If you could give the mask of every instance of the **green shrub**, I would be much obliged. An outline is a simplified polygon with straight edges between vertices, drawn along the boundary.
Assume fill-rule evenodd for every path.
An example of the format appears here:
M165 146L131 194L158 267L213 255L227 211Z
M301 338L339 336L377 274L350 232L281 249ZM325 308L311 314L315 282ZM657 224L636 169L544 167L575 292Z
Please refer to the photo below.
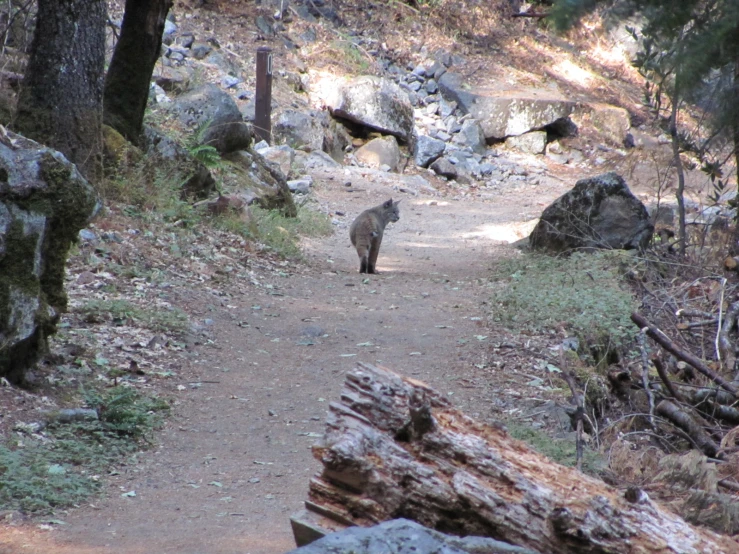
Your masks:
M30 514L50 514L56 509L76 505L100 490L100 474L121 463L141 449L143 440L161 423L160 413L169 408L168 403L160 399L143 396L132 388L116 387L103 392L89 391L84 393L88 407L97 410L100 419L67 424L52 423L40 433L28 435L0 445L0 510L16 510Z
M111 300L96 300L89 301L73 310L85 315L90 323L108 321L117 325L124 325L133 322L154 331L180 334L188 331L188 316L178 308L163 309L159 308L141 308L126 300L117 299Z
M563 327L580 338L583 343L604 353L623 347L634 333L634 327L630 320L630 315L634 308L634 299L622 277L632 259L628 253L613 251L602 251L594 253L576 253L568 257L555 257L539 254L531 254L501 262L494 272L494 278L499 281L497 290L493 295L493 319L513 329L537 333L544 333Z
M559 464L572 467L576 466L576 445L574 440L560 439L555 439L541 431L517 422L507 422L506 427L509 435L514 438L525 442L533 449ZM597 452L584 447L583 451L582 466L584 472L593 475L603 468L604 462Z
M332 233L332 228L329 218L325 215L311 210L303 206L298 206L298 213L296 218L286 218L278 210L266 210L255 207L251 207L256 223L259 239L280 255L287 258L296 258L301 256L299 241L301 236L310 237L325 236Z

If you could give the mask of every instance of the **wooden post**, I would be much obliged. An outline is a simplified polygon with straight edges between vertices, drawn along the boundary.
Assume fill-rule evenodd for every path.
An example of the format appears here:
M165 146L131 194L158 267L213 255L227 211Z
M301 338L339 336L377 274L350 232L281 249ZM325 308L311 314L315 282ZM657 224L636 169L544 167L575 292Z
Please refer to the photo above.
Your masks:
M258 138L269 143L271 142L271 98L272 76L272 52L270 48L266 47L259 47L257 50L256 65L256 86L255 109L255 120L254 124L255 132Z

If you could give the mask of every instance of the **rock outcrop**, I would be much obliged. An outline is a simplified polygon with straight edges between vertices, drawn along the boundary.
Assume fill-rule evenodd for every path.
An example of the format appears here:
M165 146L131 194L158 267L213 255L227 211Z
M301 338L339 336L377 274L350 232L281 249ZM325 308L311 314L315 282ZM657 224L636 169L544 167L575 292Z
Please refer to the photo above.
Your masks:
M181 123L188 128L201 131L200 143L211 145L217 149L219 153L224 154L248 148L251 144L251 134L248 127L243 121L241 113L232 97L216 85L209 83L182 95L173 102L169 109L172 113L176 114Z
M9 145L0 142L0 376L17 383L22 382L26 371L46 352L48 337L54 333L60 316L67 308L67 298L64 289L64 273L69 248L77 239L78 233L98 211L100 206L97 194L72 163L60 153L10 132L13 142Z
M639 249L646 247L653 233L654 229L645 206L632 194L623 178L615 173L611 172L596 177L579 180L574 188L556 200L544 210L539 222L530 236L530 244L532 248L558 253L583 248Z
M397 85L389 80L374 76L362 76L350 80L337 87L334 94L325 99L326 105L334 117L345 119L383 133L393 135L404 142L409 142L413 136L414 126L413 108L407 94Z
M454 101L465 112L470 114L479 121L487 141L500 141L509 137L521 135L531 131L538 131L552 125L558 125L560 121L568 119L576 107L576 102L551 98L532 98L520 96L484 94L464 89L462 75L447 71L438 82L440 90L447 101Z

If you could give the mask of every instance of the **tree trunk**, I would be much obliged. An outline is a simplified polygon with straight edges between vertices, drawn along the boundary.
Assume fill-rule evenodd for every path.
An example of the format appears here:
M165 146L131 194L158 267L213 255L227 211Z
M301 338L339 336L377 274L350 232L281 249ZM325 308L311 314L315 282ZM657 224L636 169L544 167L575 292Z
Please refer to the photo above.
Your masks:
M733 86L734 93L733 97L735 105L731 109L732 119L731 124L731 128L733 139L734 156L737 170L737 185L739 188L739 108L736 104L739 97L739 52L735 52ZM735 221L735 226L731 244L729 248L729 255L734 256L739 256L739 214Z
M403 516L445 533L490 537L549 554L606 553L727 553L739 551L737 541L694 527L659 506L639 489L620 491L571 468L560 466L508 436L504 429L480 424L452 407L446 398L421 382L401 377L385 369L362 364L347 375L340 403L331 403L326 433L321 445L314 447L314 456L324 464L322 474L311 480L307 508L334 529L348 525L368 525ZM300 521L293 519L293 529L300 527Z
M105 28L107 9L105 0L39 0L36 27L32 44L30 58L19 97L13 129L29 138L60 151L71 161L76 164L85 177L94 182L102 176L102 135L101 130L105 51Z
M172 4L172 0L126 0L125 11L119 40L115 48L105 81L104 98L104 122L116 130L132 143L138 145L142 131L144 115L149 93L150 83L155 64L159 57L166 18Z

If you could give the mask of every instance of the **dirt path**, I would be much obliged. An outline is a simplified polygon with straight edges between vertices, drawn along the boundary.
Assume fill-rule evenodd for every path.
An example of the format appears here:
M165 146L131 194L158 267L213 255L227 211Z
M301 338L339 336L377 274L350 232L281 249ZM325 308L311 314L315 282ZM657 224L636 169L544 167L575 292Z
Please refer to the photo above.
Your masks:
M506 242L524 234L523 225L568 186L559 180L538 187L535 203L530 186L487 199L404 193L392 188L409 190L393 177L343 170L317 172L315 196L324 208L344 212L333 236L306 244L307 264L296 275L263 275L259 286L244 282L239 294L219 297L206 290L192 291L190 308L211 321L214 339L181 374L183 389L156 449L145 453L111 479L105 498L59 517L67 524L44 530L29 526L7 529L0 537L0 553L139 553L278 554L294 548L288 517L302 507L310 477L319 469L309 447L322 432L328 403L338 397L345 372L359 360L384 365L449 393L459 407L481 418L489 417L492 391L481 371L490 352L485 320L488 295L485 284L486 272L499 256L512 255ZM380 276L358 275L358 260L348 241L348 226L357 213L390 197L401 200L401 220L388 229L378 264ZM135 497L120 495L135 490Z

